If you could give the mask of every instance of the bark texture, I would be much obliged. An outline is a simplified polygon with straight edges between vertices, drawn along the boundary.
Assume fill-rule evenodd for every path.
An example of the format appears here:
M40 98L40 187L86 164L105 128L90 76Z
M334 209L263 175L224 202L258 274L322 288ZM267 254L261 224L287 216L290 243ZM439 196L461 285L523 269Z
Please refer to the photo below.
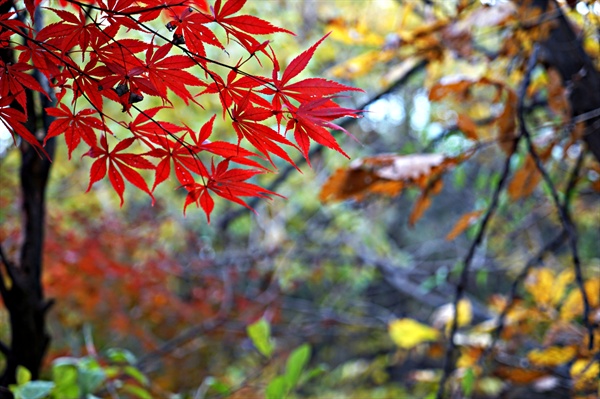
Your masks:
M51 339L46 328L45 317L51 303L45 299L41 283L45 219L45 194L51 166L51 162L37 153L35 149L25 141L20 144L21 159L20 176L21 187L22 243L17 260L9 260L7 254L2 253L0 272L0 293L9 315L10 325L10 342L1 348L5 359L5 367L0 376L0 399L13 397L5 387L15 382L16 370L19 365L26 367L31 372L33 380L38 378L42 362ZM34 93L28 90L28 119L26 126L34 135L38 128L45 133L46 123L38 116L43 114L40 109L36 114L33 98ZM8 49L1 49L0 56L4 63L13 62L13 53ZM9 1L0 5L0 13L7 13L11 8L13 3ZM54 152L54 141L50 140L45 149L51 157ZM15 102L11 105L18 108L19 104ZM37 136L40 141L44 138Z

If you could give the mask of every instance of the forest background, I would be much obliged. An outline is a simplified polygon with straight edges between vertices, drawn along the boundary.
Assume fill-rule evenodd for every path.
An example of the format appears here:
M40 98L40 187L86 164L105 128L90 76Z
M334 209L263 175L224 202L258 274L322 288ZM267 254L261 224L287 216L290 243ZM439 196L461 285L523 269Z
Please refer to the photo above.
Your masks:
M257 183L286 197L248 202L257 212L217 200L209 225L201 209L190 207L182 214L185 191L159 185L154 192L155 204L144 193L128 185L123 206L108 180L99 181L86 193L93 158L67 160L67 147L58 144L47 191L47 216L43 282L46 296L55 301L48 315L51 344L38 382L20 368L13 391L25 398L76 398L89 393L101 397L244 398L263 397L332 398L491 397L524 398L597 397L600 368L600 213L599 118L600 1L534 2L408 1L249 1L243 11L298 33L269 36L283 65L327 35L302 76L323 76L364 90L338 99L345 107L366 110L363 118L338 120L357 140L335 133L349 159L313 144L308 168L299 157L302 173L278 162L279 175L254 177ZM10 138L3 141L0 159L0 242L7 259L14 259L20 248L19 155ZM166 111L164 120L203 122L221 111L218 97L203 103L207 114L189 115L176 106ZM10 342L9 313L0 311L0 342ZM214 128L219 136L232 135L217 117ZM571 34L558 49L566 25ZM582 64L565 67L565 60Z

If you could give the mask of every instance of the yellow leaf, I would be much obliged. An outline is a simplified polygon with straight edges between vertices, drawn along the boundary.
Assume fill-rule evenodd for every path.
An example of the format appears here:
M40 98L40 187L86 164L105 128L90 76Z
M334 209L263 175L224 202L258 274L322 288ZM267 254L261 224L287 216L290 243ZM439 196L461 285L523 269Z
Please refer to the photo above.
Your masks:
M438 339L439 335L439 331L433 328L408 318L391 321L388 326L389 333L395 344L404 349L411 349L420 344L426 342L434 341Z
M577 351L575 347L571 346L565 347L553 346L545 349L534 349L527 354L528 359L534 366L543 367L555 367L566 363L573 359Z
M330 73L337 78L352 79L363 75L371 71L376 66L388 62L395 57L392 51L380 50L366 52L330 69Z
M594 361L591 359L579 359L573 363L570 370L571 376L574 382L574 387L576 391L581 390L594 389L598 389L598 375L600 372L600 365L598 361Z
M471 367L476 366L482 353L483 353L484 349L480 347L462 347L461 350L459 359L457 360L456 367L459 368L467 368Z
M580 289L579 288L575 288L568 295L560 311L560 317L564 320L571 320L582 315L583 313L583 302ZM594 309L600 305L600 278L596 278L585 282L584 286L591 308Z
M525 282L525 288L533 297L536 304L540 307L547 307L557 305L563 297L567 286L574 280L574 273L570 270L564 271L555 277L555 273L551 270L547 268L533 269L529 274Z
M441 328L445 326L447 330L451 326L454 316L454 307L452 303L444 304L436 310L432 316L432 324L436 327ZM469 324L472 319L472 307L471 302L467 299L461 299L458 304L458 318L457 316L458 327L462 327Z

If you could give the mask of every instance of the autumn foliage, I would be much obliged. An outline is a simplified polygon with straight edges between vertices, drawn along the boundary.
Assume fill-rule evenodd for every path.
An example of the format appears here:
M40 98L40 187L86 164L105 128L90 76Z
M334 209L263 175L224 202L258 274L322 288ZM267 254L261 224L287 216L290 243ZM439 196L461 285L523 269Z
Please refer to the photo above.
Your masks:
M204 1L63 1L65 8L41 7L56 20L37 31L34 24L39 1L29 0L25 2L28 16L14 9L0 17L1 48L15 50L16 62L0 64L0 119L16 140L20 138L36 148L41 156L47 156L43 146L54 136L63 136L70 156L76 151L93 159L88 190L97 182L107 177L122 203L127 181L149 195L175 171L175 188L182 187L188 192L183 209L192 204L199 205L210 221L215 195L245 206L244 197L266 198L275 194L251 182L252 176L276 170L275 156L293 165L289 152L293 147L307 157L311 141L345 154L328 129L344 130L332 121L343 116L358 117L357 111L337 106L335 99L340 93L357 89L321 78L299 79L323 38L286 65L281 65L274 50L263 36L278 33L293 34L257 17L243 14L244 0L218 0L211 7ZM56 105L43 110L53 119L42 144L24 125L30 112L25 90L33 90L56 99ZM222 117L231 123L233 142L223 141L212 137L214 117L203 112L201 102L210 94L217 95L222 106ZM193 120L167 122L158 115L162 109L187 106L188 113L206 121L200 128L190 126ZM210 47L225 52L231 46L240 46L247 54L230 65L208 57ZM268 72L263 77L244 72L244 65L253 59ZM48 85L44 87L30 74L34 70L43 75ZM153 184L146 183L145 170L154 174Z

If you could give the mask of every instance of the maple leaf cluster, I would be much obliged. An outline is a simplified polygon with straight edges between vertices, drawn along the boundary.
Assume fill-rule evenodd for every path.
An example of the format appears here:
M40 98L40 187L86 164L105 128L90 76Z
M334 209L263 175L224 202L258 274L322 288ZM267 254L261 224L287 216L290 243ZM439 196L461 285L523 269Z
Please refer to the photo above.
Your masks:
M0 16L0 49L9 49L16 54L14 63L0 61L0 120L14 136L27 142L47 157L44 146L51 137L64 136L70 158L76 148L84 146L83 152L93 159L88 190L107 175L122 204L126 180L152 197L156 187L168 179L172 170L180 185L188 191L183 210L193 203L201 207L209 220L214 205L213 194L247 207L242 197L267 198L274 193L248 181L254 176L275 170L274 155L295 166L288 150L295 147L307 158L311 140L345 154L328 129L344 130L332 121L343 116L358 117L359 111L341 107L334 100L340 93L357 89L321 78L295 79L304 69L325 37L295 58L283 70L268 40L259 40L259 36L277 33L294 34L255 16L239 14L246 0L217 0L211 7L203 0L61 0L61 8L41 7L45 11L59 18L36 32L34 19L41 0L25 0L25 10L15 10ZM218 95L223 110L222 117L231 123L237 142L211 140L215 115L197 132L186 124L160 120L157 115L160 110L174 107L173 96L179 97L195 113L202 110L197 98L210 94ZM23 124L29 119L26 90L37 91L49 97L56 95L56 104L44 110L53 120L42 144ZM248 55L231 65L206 57L208 46L224 51L231 45L240 45ZM252 58L271 71L270 76L251 75L243 71L244 64ZM140 170L154 171L154 183L150 188ZM146 105L148 96L161 99L162 106ZM31 74L34 70L48 83L47 88ZM123 113L111 111L110 103L118 104ZM218 26L225 32L220 40L216 32ZM285 136L293 131L294 142Z

